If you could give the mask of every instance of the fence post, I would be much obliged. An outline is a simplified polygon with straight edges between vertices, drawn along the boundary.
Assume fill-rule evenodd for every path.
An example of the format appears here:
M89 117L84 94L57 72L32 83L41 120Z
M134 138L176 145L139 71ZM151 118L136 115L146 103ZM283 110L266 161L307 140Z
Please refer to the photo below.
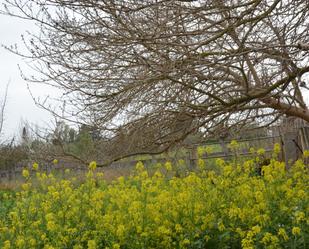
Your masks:
M190 159L189 157L190 166L192 169L196 166L197 152L197 146L193 145L192 146L190 149L189 155Z
M297 146L297 132L293 132L291 131L283 134L283 149L286 166L288 168L297 160L297 156L299 149Z
M303 127L299 129L300 140L301 146L303 151L308 150L309 150L309 127Z
M228 157L229 155L229 151L225 141L223 140L225 139L220 138L220 144L222 151L224 155L224 156Z

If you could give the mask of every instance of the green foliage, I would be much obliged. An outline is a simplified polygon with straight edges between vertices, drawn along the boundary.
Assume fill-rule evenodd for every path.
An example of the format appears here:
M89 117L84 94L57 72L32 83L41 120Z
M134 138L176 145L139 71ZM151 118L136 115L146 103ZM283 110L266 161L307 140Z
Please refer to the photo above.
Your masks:
M87 158L91 157L92 154L95 149L95 145L91 136L88 131L81 131L74 142L69 144L68 146L68 150L73 153L73 154L78 155L82 158Z
M14 192L7 190L0 190L0 220L4 220L6 217L7 213L14 207L15 203L15 196Z

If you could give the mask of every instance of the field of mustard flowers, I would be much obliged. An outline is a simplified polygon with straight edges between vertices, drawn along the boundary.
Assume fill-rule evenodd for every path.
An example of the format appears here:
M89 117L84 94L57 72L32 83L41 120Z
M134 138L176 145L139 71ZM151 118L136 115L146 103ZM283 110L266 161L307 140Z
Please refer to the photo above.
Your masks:
M199 158L197 170L185 173L182 177L175 177L176 167L182 167L183 161L173 164L168 162L156 166L155 172L149 173L140 162L131 176L127 178L121 177L111 183L104 182L102 173L96 172L96 162L91 162L85 182L77 184L74 179L59 179L54 176L40 172L38 164L34 164L32 170L24 169L23 174L26 180L22 187L22 191L13 193L0 193L0 248L6 249L13 248L75 249L116 248L132 249L145 248L240 248L248 249L259 248L309 248L309 180L308 167L304 162L309 153L305 152L304 157L300 159L287 172L284 164L276 159L280 149L277 144L269 165L262 166L261 174L255 169L261 162L264 150L255 151L252 158L241 163L237 160L225 161L219 158L216 162L216 170L208 170L207 162ZM198 154L202 155L208 148L199 148ZM30 171L35 171L35 177Z

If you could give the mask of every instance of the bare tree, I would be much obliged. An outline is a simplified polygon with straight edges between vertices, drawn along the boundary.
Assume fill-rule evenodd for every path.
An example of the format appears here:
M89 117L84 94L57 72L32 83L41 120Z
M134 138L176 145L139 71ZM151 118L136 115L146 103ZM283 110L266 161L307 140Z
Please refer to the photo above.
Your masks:
M0 135L2 135L4 122L5 118L5 111L7 102L8 90L9 83L5 86L4 93L2 99L0 101Z
M302 87L306 87L307 80L305 76L309 71L309 0L205 0L187 1L165 0L125 0L105 1L89 0L77 1L55 0L7 0L4 9L7 14L35 21L42 31L36 35L30 35L23 40L30 53L26 56L31 59L31 66L41 73L41 78L27 80L43 82L64 89L66 93L63 98L80 120L100 128L110 144L106 150L114 158L118 158L136 153L157 153L184 139L189 134L200 129L206 132L222 132L232 126L240 127L251 122L259 122L265 125L275 121L282 115L294 116L309 122L309 111L304 100Z

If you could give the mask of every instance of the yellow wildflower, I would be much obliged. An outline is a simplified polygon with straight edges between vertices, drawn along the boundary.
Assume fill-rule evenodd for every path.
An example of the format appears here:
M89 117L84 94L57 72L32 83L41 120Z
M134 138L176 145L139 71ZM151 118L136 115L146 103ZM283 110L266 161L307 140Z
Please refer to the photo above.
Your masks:
M89 170L95 171L94 170L96 169L97 165L96 161L92 161L89 163L89 167L88 165Z
M3 249L10 249L11 248L11 244L10 241L6 240L8 241L5 241L3 245Z
M257 225L253 227L252 228L251 230L255 233L253 234L257 234L261 232L261 230L260 226Z
M265 154L265 149L261 148L257 150L257 154L260 155L260 156Z
M89 249L96 249L97 248L95 240L89 240L87 244L88 248Z
M197 152L198 156L199 157L203 156L204 152L204 148L202 146L198 146L197 148Z
M281 147L279 143L275 143L273 150L275 154L279 154L281 150Z
M116 244L113 244L113 249L120 249L120 245L118 243L114 243Z
M29 178L30 175L28 170L27 169L23 169L22 174L24 178Z
M175 230L177 233L181 233L182 231L183 230L181 225L180 224L176 224L175 226Z
M39 167L38 163L33 163L32 167L33 169L33 170L37 171Z
M186 238L187 239L185 239L180 242L180 246L183 247L185 247L189 245L190 244L190 240Z
M142 162L140 161L136 164L135 169L138 171L143 171L144 170L144 166Z
M309 150L305 150L303 153L304 158L308 158L309 156Z
M302 230L298 227L293 227L292 229L292 233L295 237L296 236L300 235L301 231Z
M234 150L238 149L239 145L237 141L236 140L232 140L228 146L230 149Z
M25 244L25 240L22 238L17 238L16 243L17 248L23 248Z
M171 161L170 163L169 161L164 164L164 165L167 171L171 171L172 170L172 166Z
M36 240L33 238L32 237L29 241L29 243L34 249L36 245Z
M304 220L305 220L305 213L300 211L297 211L295 214L296 222L299 223Z
M204 170L205 168L205 161L202 159L198 159L198 167L200 170Z
M54 221L48 221L46 227L48 231L55 231L56 229L56 225Z
M270 243L272 238L272 234L268 232L266 232L263 237L262 239L262 243L265 244L266 244Z
M279 228L278 232L278 236L282 237L286 242L288 239L289 239L287 234L286 233L285 229L283 228Z

